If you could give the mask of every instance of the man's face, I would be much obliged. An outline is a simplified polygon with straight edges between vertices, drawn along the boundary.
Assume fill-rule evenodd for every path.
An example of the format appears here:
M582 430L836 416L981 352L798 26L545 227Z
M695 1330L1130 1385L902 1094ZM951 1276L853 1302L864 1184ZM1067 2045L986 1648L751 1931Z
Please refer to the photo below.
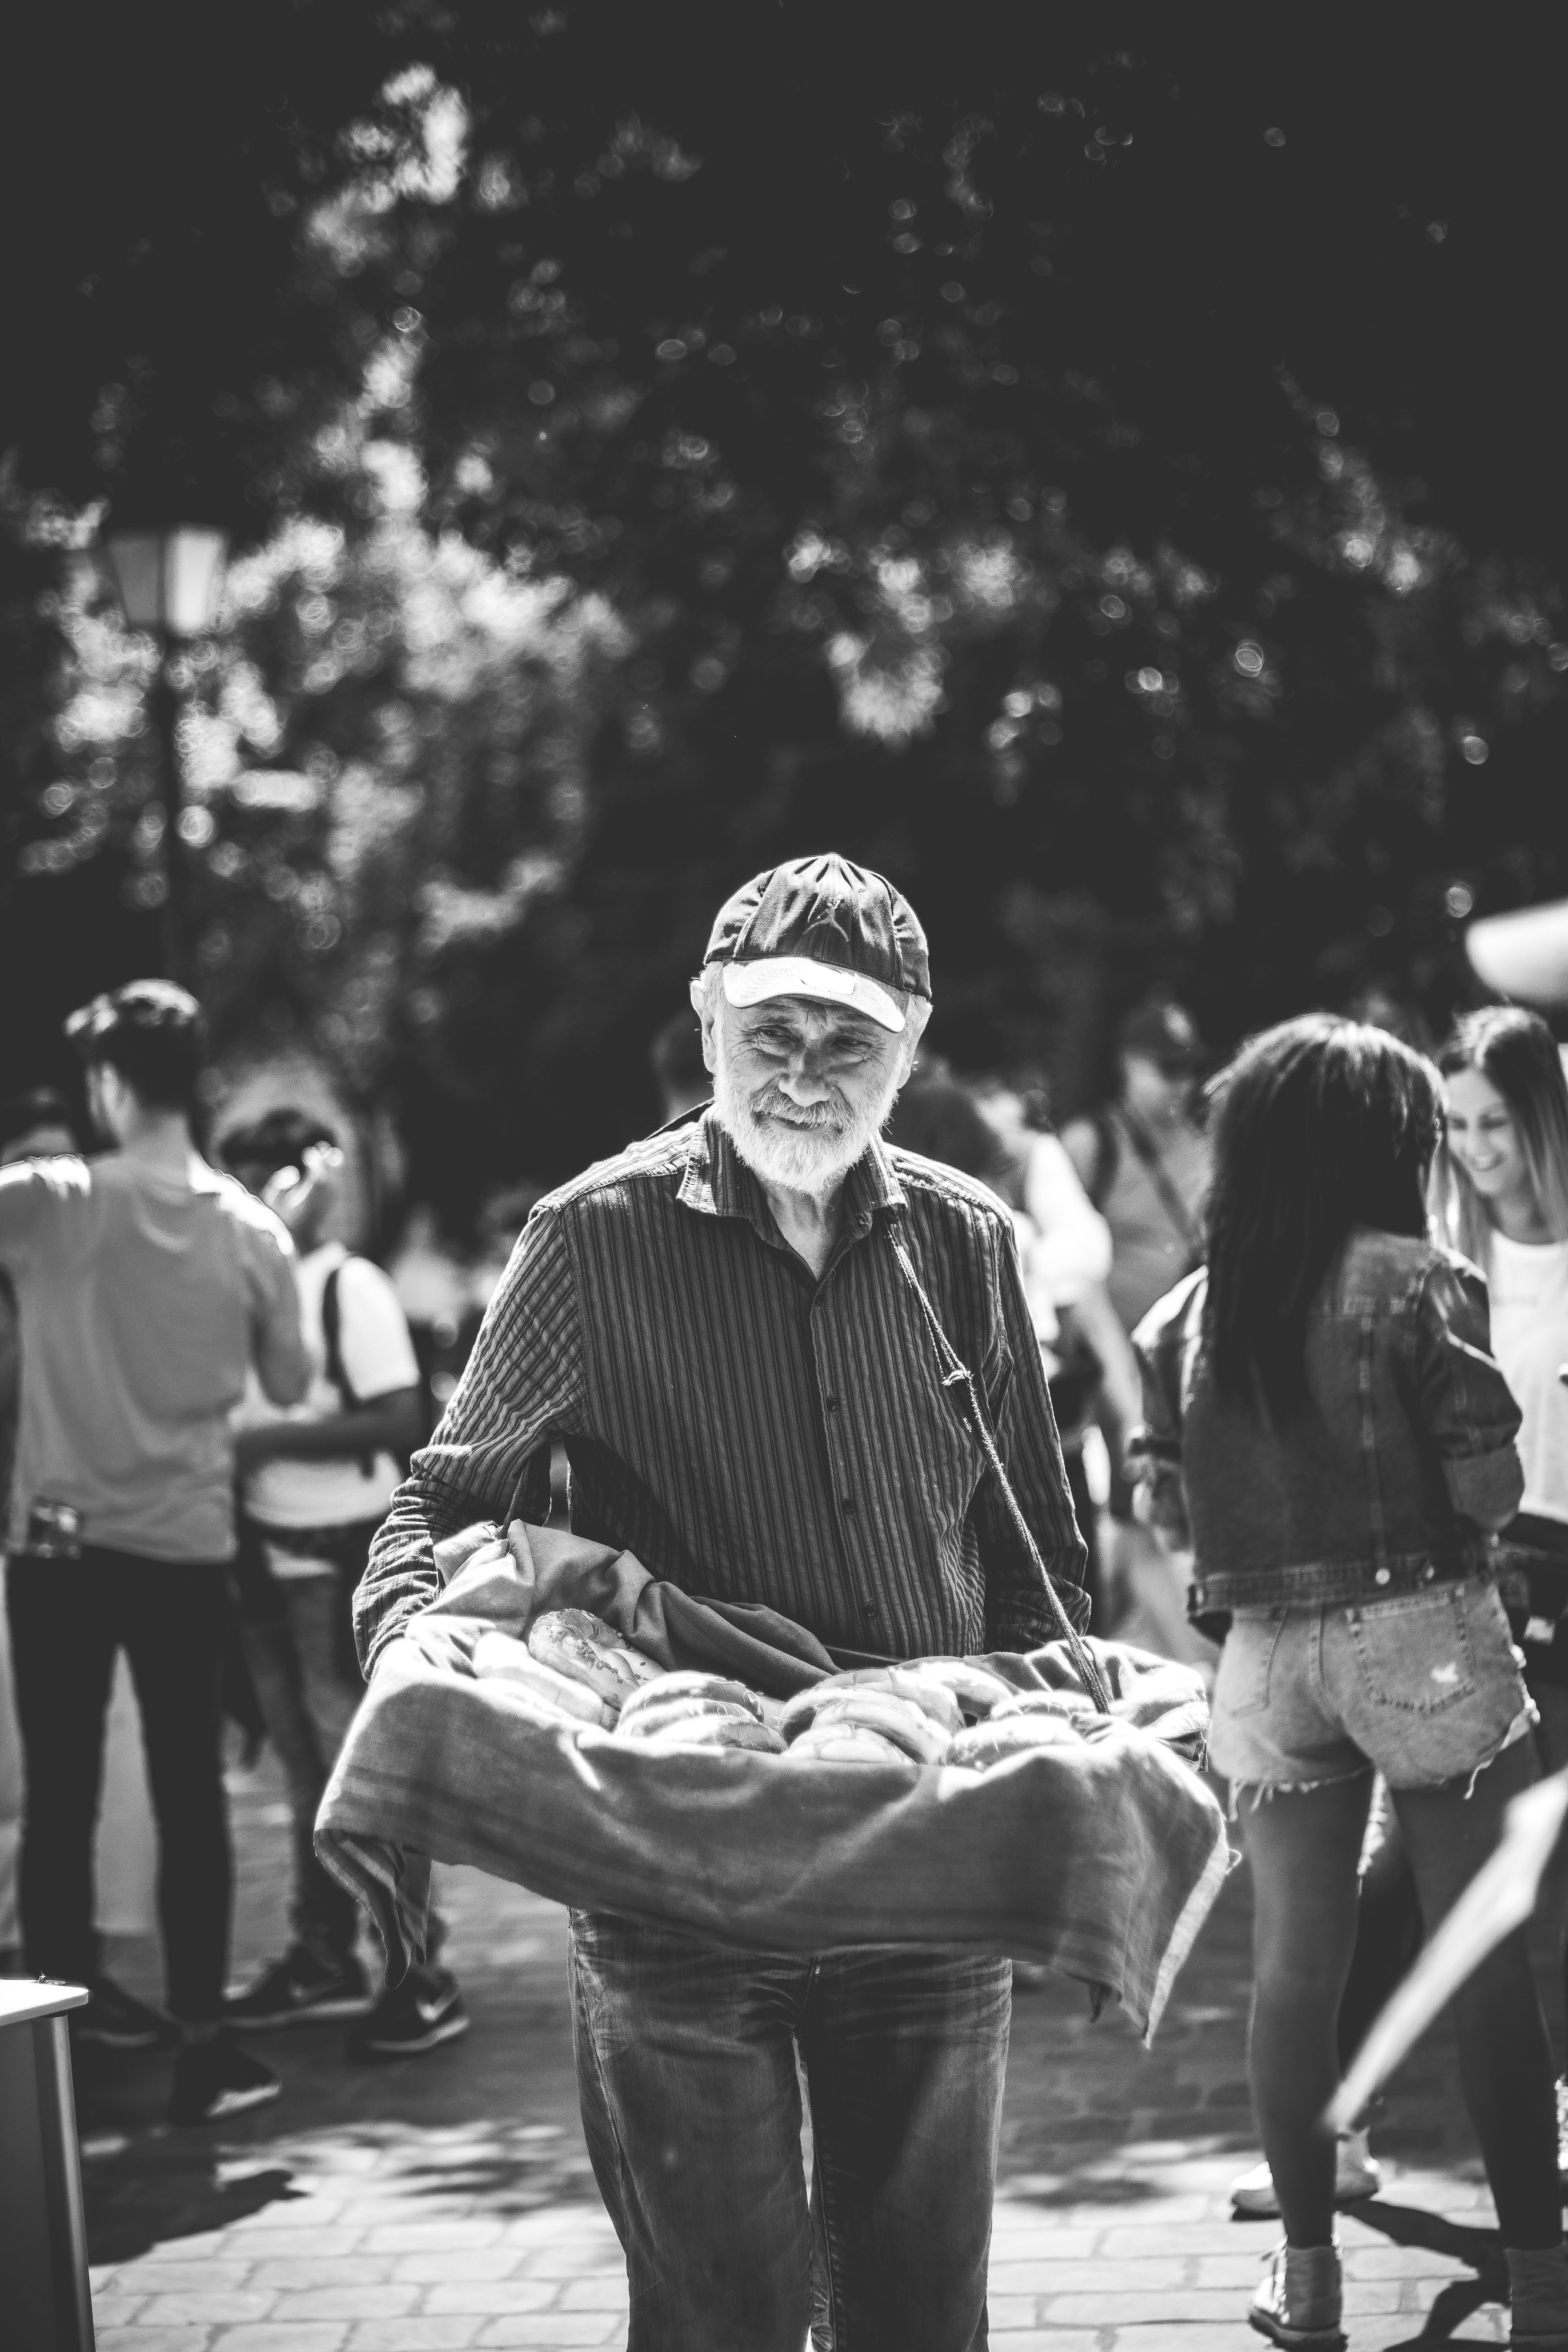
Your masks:
M853 1010L790 995L750 1006L733 1006L716 989L713 1013L701 1001L705 1058L715 1077L715 1108L744 1160L765 1181L813 1195L831 1189L862 1154L887 1118L914 1056L915 1024L897 1035Z

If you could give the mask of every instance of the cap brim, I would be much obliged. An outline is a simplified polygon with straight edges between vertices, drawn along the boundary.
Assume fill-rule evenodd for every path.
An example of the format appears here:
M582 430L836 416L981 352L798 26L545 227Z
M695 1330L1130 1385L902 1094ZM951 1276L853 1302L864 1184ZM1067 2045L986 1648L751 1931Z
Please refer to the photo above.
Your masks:
M888 990L868 976L807 957L776 957L723 965L723 986L727 1003L742 1007L784 996L801 996L854 1009L894 1034L903 1033L907 1016Z

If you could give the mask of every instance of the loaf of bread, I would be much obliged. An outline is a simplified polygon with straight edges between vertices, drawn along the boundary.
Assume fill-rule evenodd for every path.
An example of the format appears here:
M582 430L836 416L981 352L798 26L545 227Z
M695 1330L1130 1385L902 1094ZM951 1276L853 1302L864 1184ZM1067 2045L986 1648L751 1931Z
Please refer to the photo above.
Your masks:
M626 1699L622 1711L622 1728L647 1706L662 1706L678 1698L695 1697L723 1703L741 1709L757 1721L763 1720L763 1706L758 1695L743 1685L722 1675L690 1670L682 1670L660 1675L655 1682L647 1683Z
M622 1709L616 1727L625 1738L654 1738L674 1722L701 1719L705 1717L753 1722L758 1719L749 1711L728 1701L688 1694L658 1705Z
M915 1705L877 1689L859 1689L832 1697L817 1711L812 1727L819 1729L836 1727L870 1729L889 1741L916 1763L936 1763L944 1758L951 1737Z
M994 1722L1009 1719L1019 1715L1035 1716L1052 1716L1068 1722L1082 1725L1101 1719L1093 1703L1083 1694L1063 1690L1019 1692L994 1709L988 1720Z
M779 1735L745 1712L709 1712L687 1714L674 1713L652 1730L641 1731L636 1735L650 1745L716 1748L782 1755L786 1746Z
M537 1660L593 1692L617 1710L640 1685L662 1677L662 1669L630 1647L613 1629L589 1612L571 1609L543 1613L529 1626L527 1636L528 1649Z
M559 1722L607 1727L615 1720L615 1707L598 1697L591 1689L534 1657L522 1642L497 1629L482 1634L475 1646L472 1662L476 1678L504 1682Z
M967 1660L927 1656L901 1665L899 1670L938 1682L952 1693L964 1715L972 1720L984 1720L994 1707L1013 1695L1012 1686L996 1674Z
M908 1769L912 1760L903 1749L873 1729L838 1722L827 1722L811 1727L787 1748L789 1758L831 1762L892 1763Z
M806 1732L829 1719L852 1721L882 1733L917 1762L939 1761L952 1734L912 1699L897 1696L884 1685L863 1682L847 1675L831 1677L787 1702L779 1727L791 1746Z
M1080 1746L1079 1736L1069 1720L1060 1715L1019 1713L977 1724L960 1734L949 1746L946 1759L946 1763L983 1770L1011 1757L1040 1748Z
M964 1717L957 1699L946 1681L918 1666L896 1664L868 1669L853 1670L833 1676L828 1683L817 1686L818 1691L836 1692L847 1689L878 1691L911 1703L930 1717L949 1737L962 1728Z

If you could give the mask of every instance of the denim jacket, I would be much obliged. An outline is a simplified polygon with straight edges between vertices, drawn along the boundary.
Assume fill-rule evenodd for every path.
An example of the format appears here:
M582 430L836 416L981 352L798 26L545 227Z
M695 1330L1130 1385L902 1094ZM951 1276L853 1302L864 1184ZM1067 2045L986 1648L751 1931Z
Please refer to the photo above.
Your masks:
M1514 1441L1521 1414L1490 1351L1485 1278L1453 1251L1365 1227L1354 1232L1325 1277L1307 1320L1307 1410L1276 1431L1262 1415L1218 1396L1200 1340L1207 1272L1200 1268L1152 1309L1133 1336L1145 1391L1145 1424L1131 1439L1132 1469L1147 1488L1149 1517L1180 1545L1192 1544L1197 1567L1188 1610L1200 1622L1260 1607L1347 1604L1396 1595L1490 1567L1496 1533L1515 1513L1524 1481Z

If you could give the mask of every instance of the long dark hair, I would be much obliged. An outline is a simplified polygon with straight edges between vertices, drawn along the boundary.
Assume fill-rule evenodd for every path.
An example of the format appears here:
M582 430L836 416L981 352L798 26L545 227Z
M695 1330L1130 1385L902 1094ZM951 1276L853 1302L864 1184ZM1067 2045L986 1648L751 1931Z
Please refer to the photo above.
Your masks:
M1509 1106L1539 1211L1557 1239L1568 1239L1568 1087L1559 1047L1545 1022L1521 1007L1490 1006L1462 1016L1437 1055L1437 1066L1445 1076L1472 1069L1487 1078ZM1492 1220L1457 1157L1445 1142L1436 1171L1437 1208L1440 1223L1458 1248L1484 1270L1490 1270Z
M1249 1041L1213 1083L1215 1165L1207 1212L1208 1284L1205 1312L1206 1351L1220 1392L1283 1422L1306 1404L1305 1343L1308 1311L1331 1263L1354 1228L1364 1225L1416 1237L1427 1231L1424 1185L1442 1127L1437 1072L1425 1057L1380 1029L1323 1014L1308 1014L1278 1025Z

